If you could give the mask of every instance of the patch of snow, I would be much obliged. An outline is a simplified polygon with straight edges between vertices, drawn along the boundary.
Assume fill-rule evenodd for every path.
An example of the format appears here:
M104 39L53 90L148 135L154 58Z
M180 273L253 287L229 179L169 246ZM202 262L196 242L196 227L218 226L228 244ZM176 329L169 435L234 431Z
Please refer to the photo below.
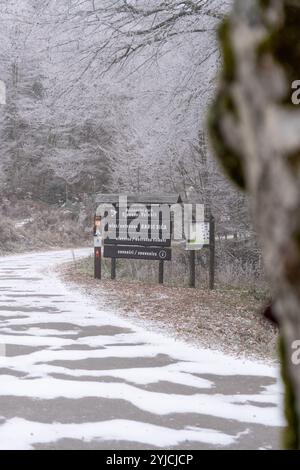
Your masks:
M123 420L115 420L92 423L70 424L62 424L56 423L52 425L28 421L16 418L14 418L3 424L0 428L0 449L29 450L33 448L34 444L54 443L61 439L76 439L84 442L117 440L141 443L164 448L165 447L177 445L186 441L198 442L208 444L227 446L235 441L235 437L215 430L197 428L180 430L158 426L142 422Z
M28 219L23 219L15 223L15 228L20 228L33 222L35 220L32 218L26 218Z
M236 358L217 352L190 346L175 339L155 333L144 327L121 317L118 312L105 310L79 292L63 284L54 273L52 268L59 263L67 262L92 253L89 249L55 251L0 258L1 298L1 312L0 343L9 347L13 351L14 346L28 346L44 349L27 352L18 351L18 355L0 356L0 367L7 369L6 375L0 375L0 396L25 397L42 400L64 399L79 399L90 397L124 401L144 412L163 417L173 413L180 414L183 421L185 414L197 414L247 424L242 434L253 424L278 427L283 425L281 398L282 391L277 367L257 361ZM242 435L232 436L215 431L196 428L171 429L137 421L118 420L77 424L45 424L23 420L16 417L0 425L0 448L31 448L36 443L46 443L68 438L90 441L108 439L126 440L159 446L176 445L186 440L217 445L230 445ZM261 392L239 394L233 392L226 395L215 392L216 383L223 379L234 380L242 377L253 377L256 381L268 379L277 383L259 388ZM194 387L189 394L144 390L143 385L156 384L159 391L163 381L175 386ZM101 367L113 359L115 365L124 362L132 365ZM25 374L25 379L9 374L9 370ZM90 381L86 378L105 377L105 382ZM94 367L86 368L89 360L93 360ZM15 292L14 303L8 302ZM54 378L53 374L60 374L60 378ZM210 374L208 379L200 374Z

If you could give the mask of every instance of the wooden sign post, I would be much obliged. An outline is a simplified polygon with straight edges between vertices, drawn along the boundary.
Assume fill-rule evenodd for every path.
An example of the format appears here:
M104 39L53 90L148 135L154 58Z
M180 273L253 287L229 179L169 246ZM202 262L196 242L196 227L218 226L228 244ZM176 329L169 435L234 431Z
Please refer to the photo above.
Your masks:
M102 238L99 229L101 222L101 217L94 216L94 226L93 230L94 240L94 278L97 279L101 279L101 269L102 247Z
M108 205L108 209L104 211L104 215L99 211L104 217L109 216L102 234L104 239L103 252L95 244L95 278L101 279L101 254L106 258L111 258L111 280L116 279L116 260L120 258L127 259L158 260L158 280L161 285L164 281L164 263L171 260L172 255L171 244L172 229L174 221L171 215L171 211L164 212L164 208L179 204L184 208L185 201L183 197L179 195L137 194L126 196L125 204L117 193L112 195L99 195L97 202ZM199 222L194 218L191 224L190 233L186 235L186 250L190 251L189 256L189 287L196 288L196 251L205 247L209 247L209 289L213 290L215 286L215 221L213 216L206 211L204 221ZM99 235L98 229L101 224L101 216L96 214L94 224L94 236ZM191 204L187 199L186 203Z
M198 229L200 236L198 241L197 239L197 235L193 241L189 240L187 243L187 248L186 248L189 252L189 287L194 288L196 287L196 251L198 251L205 247L209 247L209 289L213 291L215 284L215 221L213 216L210 216L209 221L199 223Z
M164 282L164 262L165 261L161 260L159 262L159 284L163 284Z
M111 258L111 280L115 280L116 278L116 258Z
M215 220L213 216L211 216L210 219L210 242L209 246L210 250L209 265L209 286L210 290L214 290L215 284Z
M94 250L94 278L97 279L101 279L101 248L99 247L95 247Z
M171 198L168 202L164 196L148 196L134 195L127 199L127 208L119 204L119 200L111 200L110 203L113 207L109 209L112 216L108 221L105 230L103 258L111 258L111 279L116 279L116 260L120 258L127 259L154 260L158 261L158 279L161 285L164 281L164 261L171 261L172 256L171 245L171 219L170 210L167 214L167 221L163 217L163 211L166 206L170 206L177 201L178 196ZM134 236L131 235L134 229Z
M193 250L189 252L189 269L190 273L189 280L189 287L191 288L195 288L196 286L196 254L195 250Z

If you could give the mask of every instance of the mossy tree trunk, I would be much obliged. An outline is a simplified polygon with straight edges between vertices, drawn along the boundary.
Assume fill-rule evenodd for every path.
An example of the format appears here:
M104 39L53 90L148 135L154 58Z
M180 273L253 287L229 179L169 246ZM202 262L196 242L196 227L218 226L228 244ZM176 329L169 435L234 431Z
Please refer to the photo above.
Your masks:
M296 341L300 341L300 108L292 104L293 82L300 79L300 0L236 0L232 15L220 27L220 41L223 53L223 68L217 97L210 113L209 125L214 149L227 172L241 188L249 193L256 228L262 244L267 272L273 289L275 313L281 329L282 340L281 351L283 358L283 376L286 383L286 413L289 424L285 445L289 448L300 448L300 366L293 363L292 358Z

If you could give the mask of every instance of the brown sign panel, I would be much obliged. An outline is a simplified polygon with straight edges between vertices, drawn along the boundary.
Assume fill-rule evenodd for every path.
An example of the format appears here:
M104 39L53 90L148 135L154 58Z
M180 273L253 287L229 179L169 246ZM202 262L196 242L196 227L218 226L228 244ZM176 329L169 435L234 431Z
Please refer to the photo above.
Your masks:
M114 245L104 245L104 257L109 258L114 258L137 259L149 260L166 261L171 261L171 249L167 248L153 247L130 246Z
M142 239L134 238L123 238L117 237L115 238L106 238L104 241L104 246L108 246L115 245L117 246L121 244L123 245L130 246L134 245L135 246L139 245L144 246L148 246L150 247L154 245L154 246L161 247L170 247L171 245L171 239L153 238L140 238Z
M158 206L146 206L141 210L138 205L124 208L115 205L115 209L108 211L110 216L108 219L103 231L104 243L106 245L120 244L123 245L169 247L171 246L171 228L170 213L168 212L166 216L166 220L163 220L163 210Z

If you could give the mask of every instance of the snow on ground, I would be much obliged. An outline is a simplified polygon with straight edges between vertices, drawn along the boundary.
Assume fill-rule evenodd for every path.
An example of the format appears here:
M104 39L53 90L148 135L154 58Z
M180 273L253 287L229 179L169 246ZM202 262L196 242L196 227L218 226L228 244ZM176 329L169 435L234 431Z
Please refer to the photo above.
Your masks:
M63 447L66 439L77 442L79 447L89 443L96 448L111 446L125 448L139 444L145 447L196 447L268 448L278 446L279 429L283 424L281 408L281 388L276 367L253 361L238 359L208 350L194 348L173 339L154 333L123 318L115 312L103 310L89 299L62 283L51 268L60 263L73 260L74 251L68 250L0 258L0 265L0 389L0 448L19 449L55 446ZM89 250L75 250L76 257L88 255Z

